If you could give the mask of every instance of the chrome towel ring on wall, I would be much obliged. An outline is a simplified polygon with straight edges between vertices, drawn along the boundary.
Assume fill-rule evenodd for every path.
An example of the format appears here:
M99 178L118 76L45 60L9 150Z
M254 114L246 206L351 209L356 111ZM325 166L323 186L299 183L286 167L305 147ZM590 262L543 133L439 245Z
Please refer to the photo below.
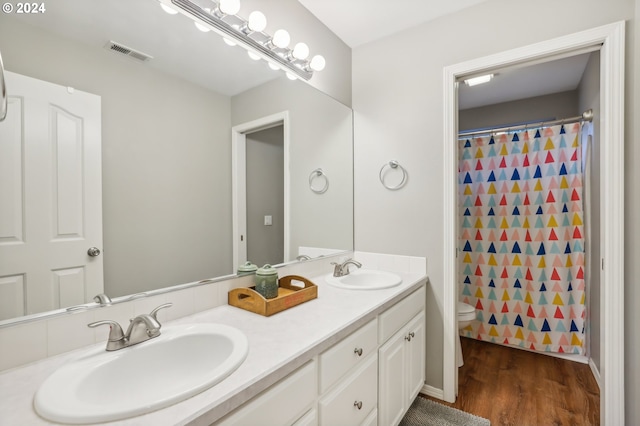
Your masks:
M315 193L320 194L326 192L329 186L329 182L328 178L324 172L322 168L317 168L310 173L309 180L309 186L311 190ZM324 178L324 185L318 189L313 187L313 182L316 178L321 179L319 178Z
M1 53L0 55L0 121L3 121L6 117L8 106L8 99L5 82L4 75L4 70Z
M397 190L403 187L406 183L408 175L407 171L399 164L397 160L392 160L384 164L380 170L379 177L382 184L386 189L393 190ZM386 169L388 166L390 171L391 170L399 169L402 174L402 180L398 184L394 186L390 186L385 183L384 177L386 173Z

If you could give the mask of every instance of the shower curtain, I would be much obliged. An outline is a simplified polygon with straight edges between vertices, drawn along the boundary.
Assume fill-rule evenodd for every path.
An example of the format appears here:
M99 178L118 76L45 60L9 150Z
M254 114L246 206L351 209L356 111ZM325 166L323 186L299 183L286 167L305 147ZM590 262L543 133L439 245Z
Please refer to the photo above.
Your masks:
M585 297L585 253L583 201L583 177L580 123L549 127L515 133L459 140L459 207L460 211L459 300L476 307L478 319L460 332L463 336L541 351L584 355Z

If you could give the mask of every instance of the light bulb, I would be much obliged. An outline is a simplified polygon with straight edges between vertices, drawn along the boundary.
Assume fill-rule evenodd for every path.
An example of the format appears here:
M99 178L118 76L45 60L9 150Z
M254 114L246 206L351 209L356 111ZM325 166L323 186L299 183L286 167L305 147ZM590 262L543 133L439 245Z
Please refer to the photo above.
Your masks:
M210 31L210 28L199 22L195 21L194 20L194 24L197 29L205 33ZM208 13L211 13L211 9L205 8L206 9L202 9Z
M223 39L223 40L225 43L226 44L233 47L233 46L237 46L237 44L236 42L231 40L232 39L224 38Z
M195 27L199 30L206 33L210 31L210 28L209 28L202 24L198 22L194 22Z
M303 60L307 58L309 54L309 50L308 46L304 43L301 42L296 44L293 50L292 56L297 59Z
M270 62L268 64L269 68L270 68L275 71L281 70L280 69L280 67Z
M288 79L293 80L297 80L297 76L289 72L287 72L286 75Z
M238 0L220 0L219 4L219 8L222 13L229 15L234 15L238 13L240 9L240 1Z
M256 61L261 59L261 57L257 54L251 51L247 51L248 55L252 60L256 60Z
M266 28L267 22L265 15L259 11L254 11L249 15L248 24L248 28L252 31L258 32L262 32Z
M275 31L274 35L272 39L273 44L279 48L287 48L289 45L290 41L290 37L289 33L285 30L284 29L280 29L276 31Z
M160 3L161 8L167 13L171 15L174 15L179 13L178 11L162 3Z
M326 61L324 57L320 55L315 55L311 60L309 65L312 70L317 71L321 71L325 68L326 64Z

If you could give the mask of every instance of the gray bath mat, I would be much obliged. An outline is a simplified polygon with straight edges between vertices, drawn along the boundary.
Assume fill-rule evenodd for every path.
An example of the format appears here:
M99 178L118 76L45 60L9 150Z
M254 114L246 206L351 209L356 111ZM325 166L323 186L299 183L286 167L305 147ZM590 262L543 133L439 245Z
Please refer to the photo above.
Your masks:
M486 419L446 406L421 397L417 397L405 416L400 422L400 426L490 426L490 421Z

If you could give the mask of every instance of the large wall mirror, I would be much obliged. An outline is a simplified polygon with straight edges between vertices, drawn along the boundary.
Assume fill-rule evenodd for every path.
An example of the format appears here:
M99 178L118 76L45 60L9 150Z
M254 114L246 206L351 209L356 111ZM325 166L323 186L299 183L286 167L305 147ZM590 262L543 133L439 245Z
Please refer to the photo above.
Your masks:
M291 81L280 71L272 71L264 61L252 61L244 49L227 46L217 34L199 31L190 18L165 13L156 0L100 1L55 0L43 14L0 14L0 50L5 64L9 102L7 119L0 124L0 311L0 326L21 318L91 302L96 293L104 293L114 299L234 274L242 257L234 257L234 237L248 244L245 259L257 263L284 264L302 255L314 257L353 249L353 175L352 110L302 81ZM233 131L267 117L280 117L270 124L244 132L246 146L242 178L246 177L245 210L232 206L239 172L231 163L238 157L232 142ZM57 259L68 252L72 260L63 266ZM99 209L92 212L91 202L98 201ZM236 224L244 220L247 226L238 230ZM98 138L97 152L91 138Z

